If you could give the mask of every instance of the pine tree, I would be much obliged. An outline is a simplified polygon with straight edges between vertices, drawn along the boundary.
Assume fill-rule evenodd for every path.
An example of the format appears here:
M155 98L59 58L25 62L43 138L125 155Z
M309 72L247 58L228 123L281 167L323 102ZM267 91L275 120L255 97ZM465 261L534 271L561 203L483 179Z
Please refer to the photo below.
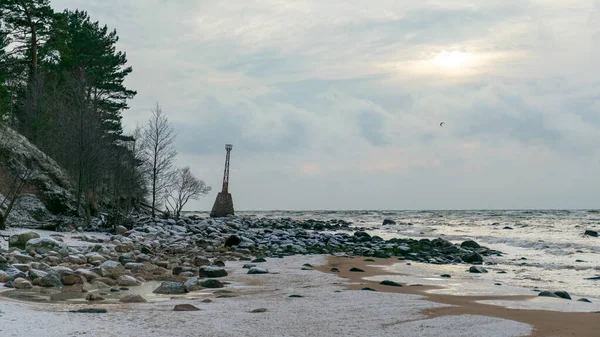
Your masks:
M0 12L4 21L6 28L10 33L12 42L16 44L15 48L11 52L12 55L18 58L28 65L30 79L36 74L40 58L39 50L41 45L47 40L50 34L54 16L54 12L50 6L49 0L2 0L0 3Z
M56 49L55 54L60 55L60 59L54 67L58 70L73 72L76 76L86 76L86 80L89 85L86 92L87 98L94 109L100 110L102 117L102 122L108 136L115 140L122 132L121 113L128 108L127 100L132 98L136 95L135 91L127 89L123 84L125 77L132 72L132 68L126 65L127 61L125 53L116 50L116 44L119 40L116 30L109 31L106 25L100 26L98 21L92 22L87 12L78 10L62 12L57 18L57 28L49 44Z

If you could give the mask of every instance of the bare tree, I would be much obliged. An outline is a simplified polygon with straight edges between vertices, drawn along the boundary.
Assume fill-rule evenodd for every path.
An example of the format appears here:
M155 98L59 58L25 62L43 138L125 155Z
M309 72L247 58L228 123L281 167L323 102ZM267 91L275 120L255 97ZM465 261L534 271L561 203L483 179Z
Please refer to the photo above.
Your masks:
M142 133L141 149L142 149L144 158L148 167L146 171L150 181L150 191L152 202L151 206L152 210L152 217L156 217L157 202L160 202L159 198L163 195L171 180L169 176L173 173L173 165L177 152L174 145L176 135L174 129L169 122L158 103L152 111L152 115Z
M197 178L192 175L190 168L186 166L186 167L178 169L173 176L174 178L167 191L166 196L167 207L173 212L177 219L180 217L180 212L190 199L196 200L200 197L207 195L211 191L211 187L206 185L204 181Z

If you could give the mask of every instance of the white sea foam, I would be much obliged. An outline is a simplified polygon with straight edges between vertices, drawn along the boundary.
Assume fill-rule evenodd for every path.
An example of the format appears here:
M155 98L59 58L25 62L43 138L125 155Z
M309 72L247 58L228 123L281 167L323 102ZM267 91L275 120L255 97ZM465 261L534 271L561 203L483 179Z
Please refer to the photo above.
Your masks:
M490 258L489 261L497 264L496 268L507 271L508 284L532 289L537 288L544 290L565 290L575 296L600 298L600 280L596 281L585 279L600 275L600 238L583 235L586 229L600 231L600 212L591 210L527 210L523 211L511 210L492 210L488 211L319 211L302 212L298 211L256 212L237 212L241 216L264 217L289 217L295 219L315 219L319 220L342 219L352 222L356 228L365 228L373 235L378 235L387 239L395 237L414 238L434 238L441 237L456 243L470 239L475 240L482 245L504 252L504 256ZM397 225L382 226L383 219L393 219Z

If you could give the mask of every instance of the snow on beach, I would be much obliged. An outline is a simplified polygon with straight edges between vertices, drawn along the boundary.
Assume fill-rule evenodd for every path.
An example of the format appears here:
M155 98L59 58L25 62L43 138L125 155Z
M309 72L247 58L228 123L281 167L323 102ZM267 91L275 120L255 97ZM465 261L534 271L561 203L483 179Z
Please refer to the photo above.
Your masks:
M203 295L195 299L177 299L154 303L106 305L108 314L86 314L65 312L73 306L63 304L37 304L0 300L0 335L5 336L78 336L82 335L115 336L284 336L447 336L522 336L531 333L531 327L526 324L498 318L472 315L454 316L445 316L429 319L420 312L425 309L447 306L423 300L422 296L379 292L344 290L345 279L313 270L300 270L305 262L315 266L326 263L324 256L292 256L281 259L269 259L260 266L268 269L272 274L256 275L247 275L242 262L227 262L227 269L231 271L228 280L234 282L228 288L241 296L225 298ZM178 312L172 311L174 305L181 303L193 304L202 310L191 312ZM267 312L257 313L248 312L260 308L266 308ZM210 304L201 302L207 297L213 299ZM288 298L292 294L304 296L301 298Z

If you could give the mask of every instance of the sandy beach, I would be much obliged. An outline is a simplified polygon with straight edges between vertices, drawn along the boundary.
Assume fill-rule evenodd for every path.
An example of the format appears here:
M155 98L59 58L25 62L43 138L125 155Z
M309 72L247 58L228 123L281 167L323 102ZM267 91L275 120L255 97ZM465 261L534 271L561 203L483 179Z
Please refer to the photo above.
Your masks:
M226 292L206 289L201 291L159 300L150 299L150 303L130 304L100 304L28 303L4 299L0 299L0 333L4 336L76 336L87 335L110 336L363 336L594 336L600 327L597 313L573 313L533 310L515 310L477 303L478 300L506 298L502 296L471 297L433 294L426 293L436 287L407 285L400 287L385 286L363 279L385 274L383 267L399 261L390 259L376 259L372 262L365 262L363 257L304 256L299 255L282 258L270 258L260 265L271 273L262 275L248 275L241 261L227 262L226 268L230 274L227 278ZM66 312L79 307L108 308L107 314L83 314ZM185 312L173 311L174 304L193 304L201 311ZM526 300L527 296L511 296L511 300ZM364 269L362 273L348 271L353 267ZM340 269L339 273L329 272L334 267ZM368 287L376 291L359 290ZM264 312L251 312L263 308ZM309 263L313 268L303 266Z
M365 258L359 257L328 257L328 263L317 268L322 271L332 273L330 268L336 268L340 271L335 273L351 282L346 288L356 290L368 287L378 291L406 294L415 294L424 296L426 300L451 306L423 310L424 314L431 318L460 315L478 315L501 318L528 324L534 328L529 336L596 336L600 330L600 313L563 312L559 311L511 309L500 306L483 304L479 301L501 300L512 301L525 301L538 298L534 295L498 296L492 294L485 296L463 296L432 294L427 291L437 288L433 286L418 286L403 284L403 287L395 287L382 285L375 281L364 280L366 278L386 274L382 272L382 267L401 262L394 259L369 259L374 261L364 262ZM359 268L365 272L351 272L350 268Z

